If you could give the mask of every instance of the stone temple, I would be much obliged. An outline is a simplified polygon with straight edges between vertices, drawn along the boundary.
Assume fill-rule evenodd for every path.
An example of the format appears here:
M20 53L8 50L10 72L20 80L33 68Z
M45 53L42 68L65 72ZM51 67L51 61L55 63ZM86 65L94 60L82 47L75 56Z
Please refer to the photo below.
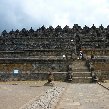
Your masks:
M106 79L109 79L109 27L108 25L105 29L102 25L98 28L93 25L90 27L86 26L82 28L82 27L77 24L73 24L75 25L71 28L67 25L63 28L62 29L59 25L55 28L51 27L50 25L48 29L43 26L36 30L31 29L27 31L24 27L21 31L17 29L16 31L12 30L13 31L8 32L5 30L1 33L0 40L0 81L22 80L43 80L47 79L47 76L48 72L53 72L54 78L54 80L60 80L64 81L69 80L70 76L72 77L71 81L74 82L92 82L94 74L98 77L99 81L102 81Z

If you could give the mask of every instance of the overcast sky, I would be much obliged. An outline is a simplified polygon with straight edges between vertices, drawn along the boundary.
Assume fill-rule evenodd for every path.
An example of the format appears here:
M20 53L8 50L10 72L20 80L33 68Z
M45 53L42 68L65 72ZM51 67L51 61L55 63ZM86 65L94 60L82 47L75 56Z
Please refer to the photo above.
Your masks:
M58 25L62 26L63 28L65 25L69 25L71 28L74 24L78 24L83 27L85 25L89 26L89 27L93 25L91 24L95 24L97 27L101 25L102 24L106 27L109 23L109 0L0 0L0 32L4 30L5 28L8 32L9 31L13 29L16 30L17 28L20 29L24 28L29 29L31 28L29 27L33 27L35 30L43 25L44 25L47 27L51 25L54 27L55 27Z

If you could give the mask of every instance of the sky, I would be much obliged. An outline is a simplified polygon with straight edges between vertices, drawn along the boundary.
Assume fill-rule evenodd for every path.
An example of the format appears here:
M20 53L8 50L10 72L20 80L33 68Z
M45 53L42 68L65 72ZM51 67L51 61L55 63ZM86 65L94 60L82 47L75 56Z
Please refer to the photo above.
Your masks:
M74 24L77 24L83 27L85 25L91 27L93 24L98 27L102 24L104 27L108 27L106 26L109 25L109 0L0 0L0 32L4 30L5 30L9 31L13 29L14 30L18 29L20 30L23 28L30 29L32 26L35 30L37 29L43 25L46 27L52 26L55 27L58 25L59 25L63 28L66 24L67 25L72 28Z

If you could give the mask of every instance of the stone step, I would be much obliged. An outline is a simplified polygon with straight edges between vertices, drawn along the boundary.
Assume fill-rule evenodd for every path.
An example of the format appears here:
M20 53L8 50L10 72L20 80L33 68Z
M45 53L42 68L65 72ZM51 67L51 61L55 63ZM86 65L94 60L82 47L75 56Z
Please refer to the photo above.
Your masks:
M72 67L86 67L86 65L84 64L79 64L75 65L77 64L72 64Z
M72 69L88 69L86 66L82 67L84 66L74 67L73 65Z
M72 62L72 65L85 65L87 63L85 62Z
M72 73L73 77L90 77L91 76L91 72L74 72Z
M91 77L72 77L75 79L91 79L93 77L89 76Z
M92 81L92 77L73 77L72 79L72 83L91 83Z
M85 61L73 61L73 63L78 63L83 64L87 62Z
M72 69L88 69L86 65L82 65L78 64L79 65L72 65Z
M73 62L72 65L72 83L91 83L92 82L91 71L90 73L86 65L86 62L81 60L77 60Z
M72 69L72 72L88 72L90 70L86 69Z

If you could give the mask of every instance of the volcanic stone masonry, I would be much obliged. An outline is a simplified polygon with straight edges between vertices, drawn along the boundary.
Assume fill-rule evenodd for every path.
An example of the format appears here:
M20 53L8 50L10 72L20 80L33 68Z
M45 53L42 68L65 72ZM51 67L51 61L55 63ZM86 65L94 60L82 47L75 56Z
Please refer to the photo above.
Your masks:
M98 28L93 25L92 27L89 27L85 25L83 28L77 24L73 24L75 25L71 28L67 25L63 28L62 29L59 25L55 28L54 28L50 25L47 29L43 26L37 30L33 30L31 26L31 30L26 30L24 27L21 31L17 29L16 31L12 30L13 31L8 32L5 30L1 33L0 40L0 79L1 81L12 80L31 80L46 79L47 76L46 76L49 71L53 72L57 72L57 74L56 79L59 80L60 78L63 80L65 79L61 78L61 72L63 72L64 77L65 77L65 72L68 72L68 66L72 65L73 60L77 59L77 55L78 56L80 51L84 52L83 53L83 57L87 60L92 58L90 57L93 56L93 65L97 67L93 68L97 71L109 71L109 66L108 68L109 63L108 59L109 53L109 27L108 25L105 29L102 25ZM103 66L101 69L102 62L105 67L105 70Z

